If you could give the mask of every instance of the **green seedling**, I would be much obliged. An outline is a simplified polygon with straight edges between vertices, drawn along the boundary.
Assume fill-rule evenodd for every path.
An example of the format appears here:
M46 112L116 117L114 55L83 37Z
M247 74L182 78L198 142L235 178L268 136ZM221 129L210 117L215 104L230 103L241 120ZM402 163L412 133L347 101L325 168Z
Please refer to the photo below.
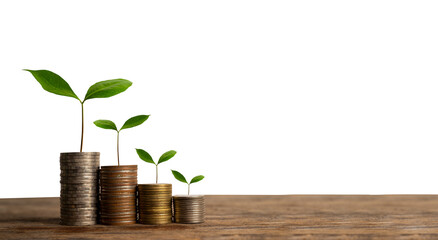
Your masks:
M193 182L194 183L198 182L204 179L204 176L202 175L195 176L195 177L191 179L190 183L188 183L185 177L179 172L175 170L171 170L175 178L181 182L188 184L188 195L190 195L190 186Z
M82 125L81 138L80 151L81 153L83 148L84 130L84 106L85 101L90 99L97 98L108 98L123 92L132 85L132 82L124 79L115 79L97 82L89 88L83 100L80 99L74 92L66 81L57 74L47 70L33 70L23 69L26 71L30 72L34 77L41 85L43 89L49 92L59 95L71 97L77 99L81 103L82 115Z
M136 149L136 151L139 157L145 162L154 164L156 167L156 183L158 183L158 165L169 160L173 157L174 157L177 152L173 150L168 151L163 154L162 155L159 159L157 163L155 163L149 153L142 149Z
M94 121L94 124L98 127L105 129L109 129L117 131L117 154L118 166L120 166L119 151L119 135L121 130L135 127L140 125L146 121L148 119L149 115L138 115L127 120L124 124L120 129L118 129L115 123L109 120L98 120Z

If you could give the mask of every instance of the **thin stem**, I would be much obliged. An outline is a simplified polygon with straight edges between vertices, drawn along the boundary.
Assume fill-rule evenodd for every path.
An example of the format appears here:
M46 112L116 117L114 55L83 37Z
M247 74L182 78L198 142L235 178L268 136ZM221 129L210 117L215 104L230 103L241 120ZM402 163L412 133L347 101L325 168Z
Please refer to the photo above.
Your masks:
M83 102L81 101L82 117L82 124L81 139L80 152L82 152L83 146L84 129L84 111Z
M117 131L117 154L118 166L120 166L119 155L119 131Z
M156 184L158 184L158 164L156 164Z
M190 193L190 184L188 184L188 196Z

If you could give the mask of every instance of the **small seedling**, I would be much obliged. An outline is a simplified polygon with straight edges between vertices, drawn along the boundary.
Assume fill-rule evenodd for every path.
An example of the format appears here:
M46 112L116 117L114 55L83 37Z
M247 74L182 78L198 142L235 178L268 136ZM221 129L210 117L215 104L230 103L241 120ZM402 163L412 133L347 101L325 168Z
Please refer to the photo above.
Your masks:
M179 172L175 170L171 170L175 178L181 182L189 184L188 185L188 195L190 195L190 184L198 182L204 179L204 176L202 175L195 176L195 177L191 179L190 183L188 183L184 176Z
M138 156L145 162L154 164L156 167L156 183L158 183L158 165L171 159L177 152L173 150L168 151L163 154L162 155L157 163L155 163L149 153L142 149L136 149Z
M121 130L135 127L140 125L148 119L149 115L138 115L127 120L122 127L118 130L115 123L109 120L98 120L94 121L94 124L98 127L105 129L109 129L117 131L117 154L118 166L120 166L119 153L119 134Z
M83 100L79 99L66 81L57 74L47 70L33 70L23 69L26 71L30 72L34 77L41 85L43 89L49 92L59 95L71 97L77 99L81 103L82 115L82 125L81 138L80 151L81 153L83 148L84 130L84 102L89 99L98 98L108 98L123 92L132 85L132 82L124 79L117 79L102 81L96 83L89 88Z

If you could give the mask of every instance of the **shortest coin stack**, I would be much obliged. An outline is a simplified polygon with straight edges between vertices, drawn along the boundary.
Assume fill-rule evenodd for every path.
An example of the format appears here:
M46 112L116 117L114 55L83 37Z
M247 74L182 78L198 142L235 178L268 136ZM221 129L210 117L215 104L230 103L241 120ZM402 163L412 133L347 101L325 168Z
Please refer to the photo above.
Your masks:
M85 225L93 225L97 223L98 205L98 200L97 196L98 192L98 170L100 163L100 153L96 152L83 152L79 153L61 153L60 161L61 173L61 187L60 200L61 224L66 225L80 226Z
M174 214L174 221L177 223L200 223L204 222L204 196L200 195L195 195L191 196L173 196Z
M138 204L139 210L139 222L143 224L164 224L171 223L172 215L171 205L172 193L172 184L138 184L138 194L139 200Z
M122 166L102 166L100 172L100 181L101 185L100 200L100 220L102 224L115 225L119 225L132 224L136 223L137 218L136 201L137 173L137 165L126 165Z

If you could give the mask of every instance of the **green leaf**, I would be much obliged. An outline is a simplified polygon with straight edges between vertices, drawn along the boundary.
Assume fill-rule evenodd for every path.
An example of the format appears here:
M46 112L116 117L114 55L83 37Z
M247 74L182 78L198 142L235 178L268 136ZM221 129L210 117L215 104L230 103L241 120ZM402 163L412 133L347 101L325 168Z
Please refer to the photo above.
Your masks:
M134 117L133 117L127 120L124 124L120 130L130 128L135 127L142 124L144 122L148 119L149 115L139 115Z
M110 129L118 131L117 130L117 128L115 123L109 120L97 120L93 122L95 123L94 124L98 127L105 129Z
M96 83L89 88L84 99L84 101L89 99L96 98L108 98L123 92L127 89L133 84L129 81L124 79L115 79L111 80L101 81Z
M136 149L136 151L139 157L144 161L150 163L155 164L155 163L150 155L151 154L148 154L145 150L141 149Z
M174 157L174 156L177 152L173 150L171 150L167 152L162 155L159 160L158 163L159 164L163 162L167 161L173 157Z
M198 182L204 179L204 176L203 175L200 175L196 176L193 178L192 179L190 182L190 184Z
M67 82L58 75L50 71L46 70L33 70L23 69L26 71L30 72L34 77L41 85L43 89L49 92L59 95L71 97L80 100L77 96L73 91Z
M177 171L173 170L172 171L171 169L172 173L176 179L184 183L188 183L187 182L185 178L182 174Z

